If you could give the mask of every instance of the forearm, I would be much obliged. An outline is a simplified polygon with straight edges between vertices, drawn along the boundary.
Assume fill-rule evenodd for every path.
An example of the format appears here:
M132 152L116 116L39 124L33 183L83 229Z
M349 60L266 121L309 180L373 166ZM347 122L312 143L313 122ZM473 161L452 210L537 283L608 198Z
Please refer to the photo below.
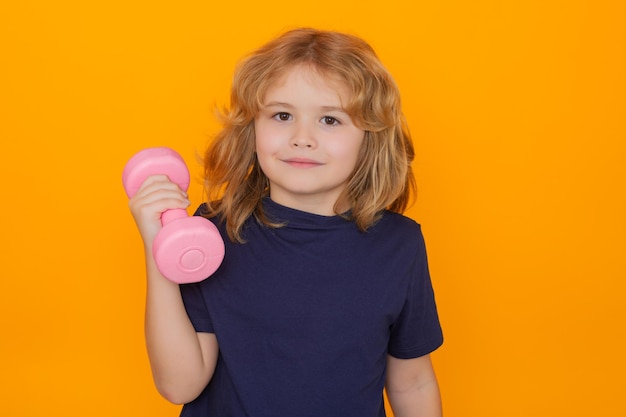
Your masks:
M145 325L146 344L155 383L160 393L168 400L175 403L186 403L197 397L212 376L217 356L217 346L213 335L199 335L195 330L186 313L178 285L167 280L159 273L151 257L147 255L147 291ZM200 341L201 336L205 338L204 343ZM208 344L206 339L213 339Z

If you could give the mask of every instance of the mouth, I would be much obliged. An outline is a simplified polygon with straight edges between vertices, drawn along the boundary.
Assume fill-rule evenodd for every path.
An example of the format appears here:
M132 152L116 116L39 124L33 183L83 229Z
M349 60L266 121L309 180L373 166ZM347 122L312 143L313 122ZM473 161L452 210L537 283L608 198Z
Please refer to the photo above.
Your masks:
M315 160L304 158L288 158L281 161L293 167L298 168L312 168L320 166L324 164Z

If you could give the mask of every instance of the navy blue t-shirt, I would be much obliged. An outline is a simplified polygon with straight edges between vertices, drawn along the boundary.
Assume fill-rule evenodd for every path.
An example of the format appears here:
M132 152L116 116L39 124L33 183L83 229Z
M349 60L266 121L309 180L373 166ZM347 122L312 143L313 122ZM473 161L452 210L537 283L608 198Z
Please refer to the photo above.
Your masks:
M181 289L187 312L197 332L215 333L220 349L217 366L211 382L197 399L184 406L181 416L323 417L379 417L385 415L383 397L387 355L405 359L418 357L430 353L441 345L443 340L429 274L425 248L420 226L409 218L388 211L368 232L360 232L355 224L338 216L321 216L292 209L279 205L268 198L263 202L268 217L287 223L284 227L274 229L261 225L252 216L244 226L244 244L230 242L222 226L216 223L225 239L226 255L221 267L208 279L196 284L181 285Z

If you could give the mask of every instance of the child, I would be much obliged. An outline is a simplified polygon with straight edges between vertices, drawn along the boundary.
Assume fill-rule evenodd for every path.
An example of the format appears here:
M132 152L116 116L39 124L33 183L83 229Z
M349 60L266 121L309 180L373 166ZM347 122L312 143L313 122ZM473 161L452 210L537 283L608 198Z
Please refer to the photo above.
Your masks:
M197 284L177 285L161 277L151 256L151 243L160 226L160 214L166 209L185 208L190 204L184 192L162 175L150 176L129 203L145 245L147 272L146 341L156 387L167 400L184 405L181 416L355 417L384 416L383 387L387 392L395 416L441 416L440 396L429 354L441 345L442 339L420 225L402 215L415 186L412 171L413 147L401 109L398 88L369 45L352 35L308 29L291 30L253 53L235 70L230 104L222 128L205 155L205 182L208 201L196 212L217 224L226 243L226 258L214 275Z

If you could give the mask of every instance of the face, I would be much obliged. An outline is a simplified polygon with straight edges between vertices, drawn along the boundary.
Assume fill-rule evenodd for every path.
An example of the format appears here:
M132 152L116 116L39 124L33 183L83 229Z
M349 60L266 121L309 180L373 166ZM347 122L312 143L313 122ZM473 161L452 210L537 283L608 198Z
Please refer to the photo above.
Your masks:
M287 71L279 81L268 89L259 113L255 120L256 150L258 161L270 184L270 196L277 204L321 215L333 215L335 204L354 170L365 132L355 126L343 107L349 97L344 86L339 83L330 81L307 67L295 66ZM350 207L339 207L344 211Z

